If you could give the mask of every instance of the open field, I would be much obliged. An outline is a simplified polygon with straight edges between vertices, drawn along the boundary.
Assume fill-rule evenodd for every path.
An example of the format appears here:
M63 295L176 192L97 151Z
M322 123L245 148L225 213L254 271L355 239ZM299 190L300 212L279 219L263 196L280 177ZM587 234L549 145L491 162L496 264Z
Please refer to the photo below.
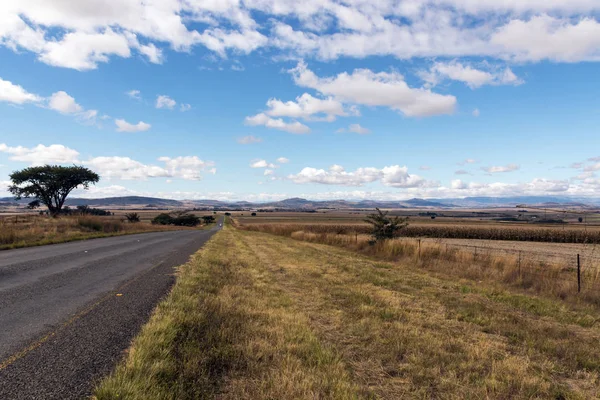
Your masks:
M600 397L600 309L573 297L565 300L536 295L532 288L516 287L480 273L474 260L445 261L431 254L417 262L413 257L397 257L397 261L384 261L346 249L257 232L241 231L227 227L188 263L180 268L176 285L167 299L160 304L114 373L103 381L96 390L97 399L174 399L197 398L241 399L357 399L361 398L518 399L544 398L561 399L587 399Z
M433 218L420 216L409 216L409 226L401 232L401 236L414 237L424 237L458 239L516 240L521 241L567 243L600 244L600 225L588 223L547 224L537 223L496 221L488 218L439 217ZM370 212L352 212L333 211L324 213L259 213L255 216L245 213L231 213L241 225L249 226L258 225L274 225L274 229L301 230L317 233L366 234L370 232L370 226L363 220ZM407 210L403 215L410 214ZM423 209L417 213L423 213Z
M102 237L148 232L185 229L196 229L170 226L153 225L146 221L135 223L124 222L121 217L115 216L64 216L57 218L28 214L6 217L0 217L0 250L7 249L41 245L58 243Z

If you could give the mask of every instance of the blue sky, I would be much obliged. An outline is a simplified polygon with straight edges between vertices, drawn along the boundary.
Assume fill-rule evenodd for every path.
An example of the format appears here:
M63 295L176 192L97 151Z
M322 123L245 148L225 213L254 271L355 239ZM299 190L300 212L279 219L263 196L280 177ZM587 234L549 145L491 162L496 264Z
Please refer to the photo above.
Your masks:
M308 0L186 1L92 0L80 2L26 0L0 6L0 196L5 195L10 171L43 163L84 165L100 173L102 181L88 192L77 192L77 196L147 195L182 199L267 200L298 196L317 199L391 199L482 196L541 195L596 196L600 185L599 121L600 3L592 0L531 0L498 2L491 0L397 0L367 1Z

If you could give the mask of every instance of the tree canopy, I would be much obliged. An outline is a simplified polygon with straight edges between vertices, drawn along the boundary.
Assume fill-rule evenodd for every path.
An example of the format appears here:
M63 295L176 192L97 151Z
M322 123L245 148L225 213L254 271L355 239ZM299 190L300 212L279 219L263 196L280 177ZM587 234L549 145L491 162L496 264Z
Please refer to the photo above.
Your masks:
M17 199L34 197L47 207L52 216L60 213L67 197L71 191L79 187L88 189L90 184L96 184L100 179L99 175L87 168L80 166L68 166L46 165L26 168L22 170L13 172L10 176L12 184L8 189L11 194Z

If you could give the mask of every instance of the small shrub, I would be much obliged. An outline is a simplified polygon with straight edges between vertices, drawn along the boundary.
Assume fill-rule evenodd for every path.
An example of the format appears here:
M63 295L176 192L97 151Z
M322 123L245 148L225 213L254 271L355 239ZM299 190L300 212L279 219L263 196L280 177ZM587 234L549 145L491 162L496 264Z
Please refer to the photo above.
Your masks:
M251 216L255 216L258 214L256 212L252 212L251 215Z
M141 221L140 217L138 213L133 212L131 213L124 214L128 222L133 223L137 223Z
M388 239L391 239L397 236L399 230L407 226L407 218L401 218L397 216L393 217L388 216L389 211L382 211L378 208L376 208L377 213L371 214L364 221L371 224L373 229L372 234L373 238L376 242Z

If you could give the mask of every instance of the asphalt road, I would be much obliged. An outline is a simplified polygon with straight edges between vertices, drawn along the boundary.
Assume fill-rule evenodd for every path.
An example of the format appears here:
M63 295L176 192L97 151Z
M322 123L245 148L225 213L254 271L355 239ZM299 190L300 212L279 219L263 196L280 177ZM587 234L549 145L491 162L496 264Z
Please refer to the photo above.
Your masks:
M156 303L167 293L174 281L174 267L184 263L220 228L218 224L209 231L173 231L130 235L0 252L0 399L79 399L90 395L95 382L110 371L128 347L131 340L147 320Z

